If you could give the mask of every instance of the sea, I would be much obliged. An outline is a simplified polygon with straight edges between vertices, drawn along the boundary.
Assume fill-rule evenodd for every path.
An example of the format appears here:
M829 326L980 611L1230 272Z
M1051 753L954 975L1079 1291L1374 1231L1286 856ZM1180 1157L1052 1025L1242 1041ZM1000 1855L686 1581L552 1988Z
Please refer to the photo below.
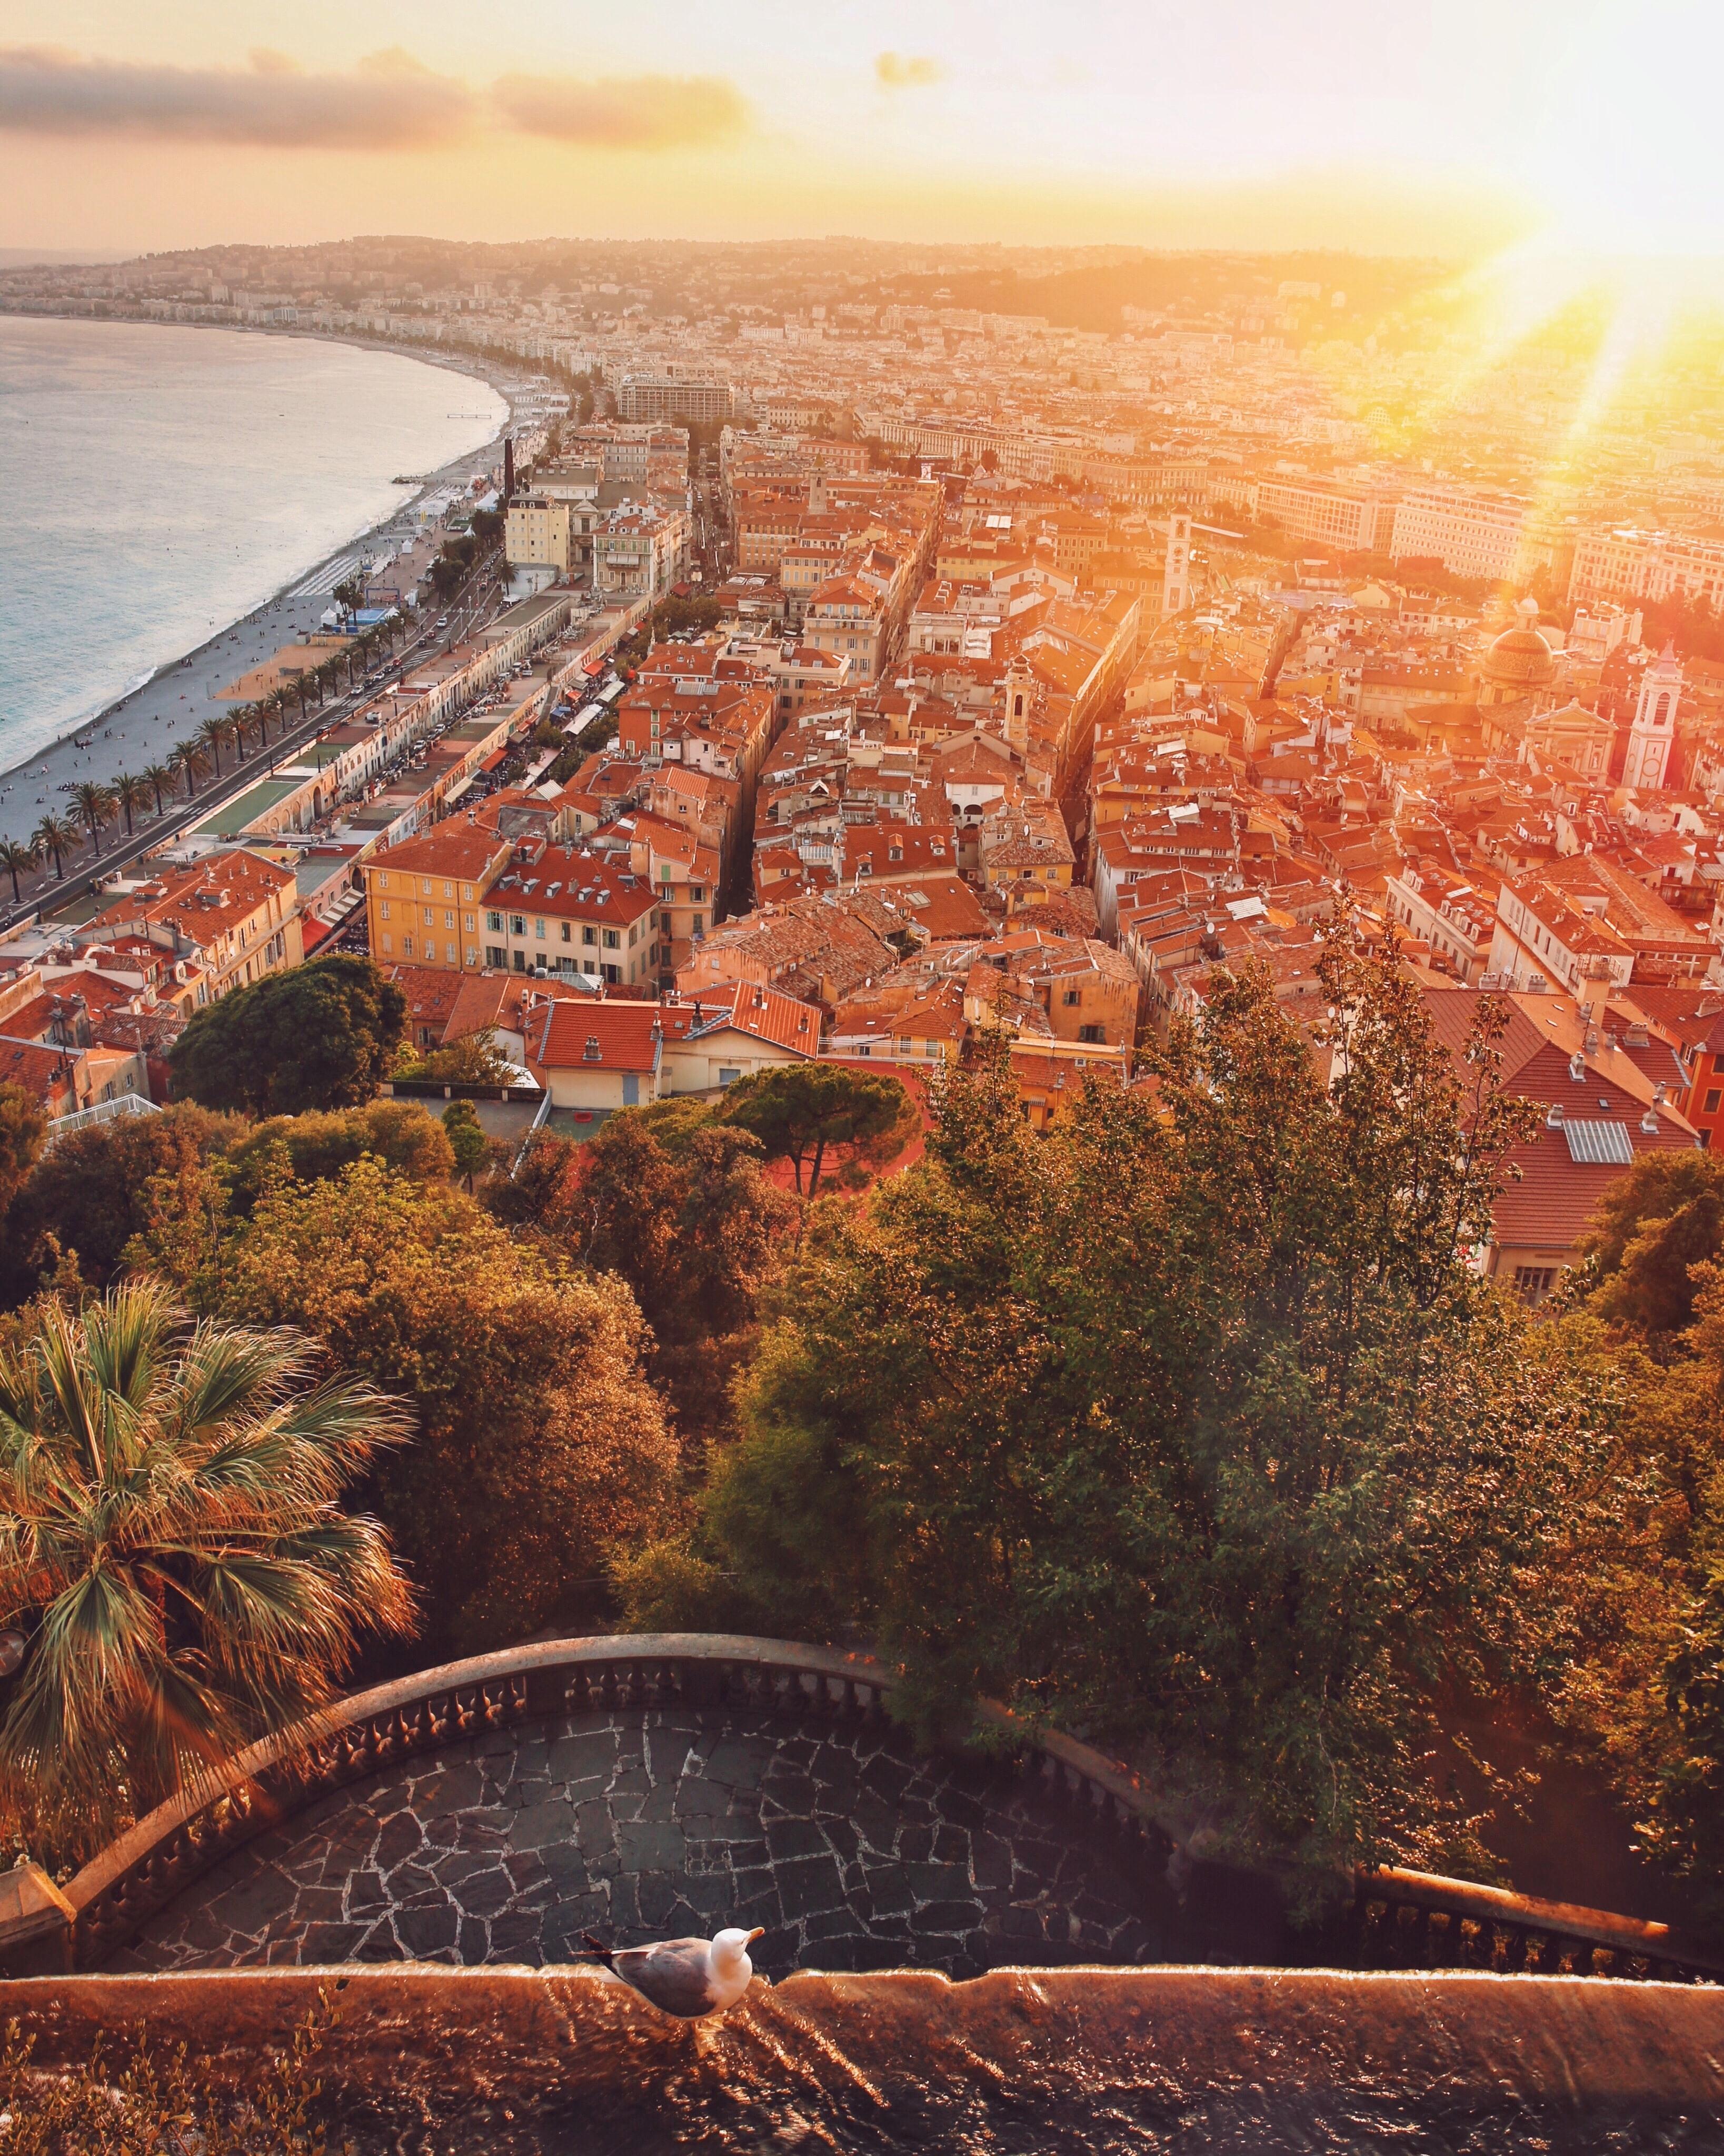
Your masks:
M507 416L505 400L480 380L403 356L306 338L162 325L0 316L0 771L49 744L391 516L416 491L398 480L427 475L490 442Z

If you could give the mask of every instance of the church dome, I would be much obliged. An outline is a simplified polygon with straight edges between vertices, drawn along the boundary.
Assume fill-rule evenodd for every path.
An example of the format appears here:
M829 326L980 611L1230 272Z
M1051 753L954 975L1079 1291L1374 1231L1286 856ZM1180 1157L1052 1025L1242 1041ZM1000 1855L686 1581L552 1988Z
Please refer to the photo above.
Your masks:
M1480 667L1481 676L1502 695L1532 694L1549 685L1556 675L1557 662L1551 648L1533 624L1537 609L1522 607L1521 621L1499 635L1490 646Z

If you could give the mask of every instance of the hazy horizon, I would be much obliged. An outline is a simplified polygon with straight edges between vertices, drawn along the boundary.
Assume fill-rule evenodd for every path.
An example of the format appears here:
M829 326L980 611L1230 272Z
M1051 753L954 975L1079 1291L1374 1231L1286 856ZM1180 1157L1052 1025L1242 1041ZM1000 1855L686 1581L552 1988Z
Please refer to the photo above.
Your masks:
M513 242L563 231L596 239L777 239L842 232L885 240L1090 244L1269 251L1325 244L1371 253L1475 256L1540 236L1606 252L1716 254L1724 187L1712 151L1703 59L1719 34L1688 0L1635 7L1527 0L1511 12L1456 0L1440 8L1331 0L1318 22L1274 0L1222 0L1203 20L1094 0L1061 8L884 4L834 11L811 47L803 19L775 0L700 14L656 0L620 17L529 0L480 34L449 0L384 1L358 20L320 0L283 19L254 0L240 0L216 22L190 0L163 0L141 14L103 0L64 10L13 0L0 12L0 245L33 254L133 254L222 244L303 244L354 230Z

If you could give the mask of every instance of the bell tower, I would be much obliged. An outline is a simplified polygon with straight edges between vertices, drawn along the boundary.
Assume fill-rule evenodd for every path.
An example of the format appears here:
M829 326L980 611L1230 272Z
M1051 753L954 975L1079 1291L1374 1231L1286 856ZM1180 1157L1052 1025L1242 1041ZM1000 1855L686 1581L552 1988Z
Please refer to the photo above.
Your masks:
M1665 786L1675 738L1675 725L1684 671L1669 642L1660 657L1644 668L1626 749L1621 783L1626 787L1656 792Z
M1191 518L1188 514L1176 513L1170 517L1164 562L1164 578L1161 611L1164 617L1182 613L1191 605L1190 575Z

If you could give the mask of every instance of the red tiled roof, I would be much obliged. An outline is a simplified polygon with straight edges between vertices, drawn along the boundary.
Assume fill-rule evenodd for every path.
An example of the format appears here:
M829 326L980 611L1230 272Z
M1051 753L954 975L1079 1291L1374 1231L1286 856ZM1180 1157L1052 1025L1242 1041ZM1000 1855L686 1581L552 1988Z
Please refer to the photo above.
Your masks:
M528 1049L530 1060L546 1069L587 1068L650 1072L657 1065L662 1034L657 1004L587 1001L574 1003L559 1001L551 1005L534 1027Z

